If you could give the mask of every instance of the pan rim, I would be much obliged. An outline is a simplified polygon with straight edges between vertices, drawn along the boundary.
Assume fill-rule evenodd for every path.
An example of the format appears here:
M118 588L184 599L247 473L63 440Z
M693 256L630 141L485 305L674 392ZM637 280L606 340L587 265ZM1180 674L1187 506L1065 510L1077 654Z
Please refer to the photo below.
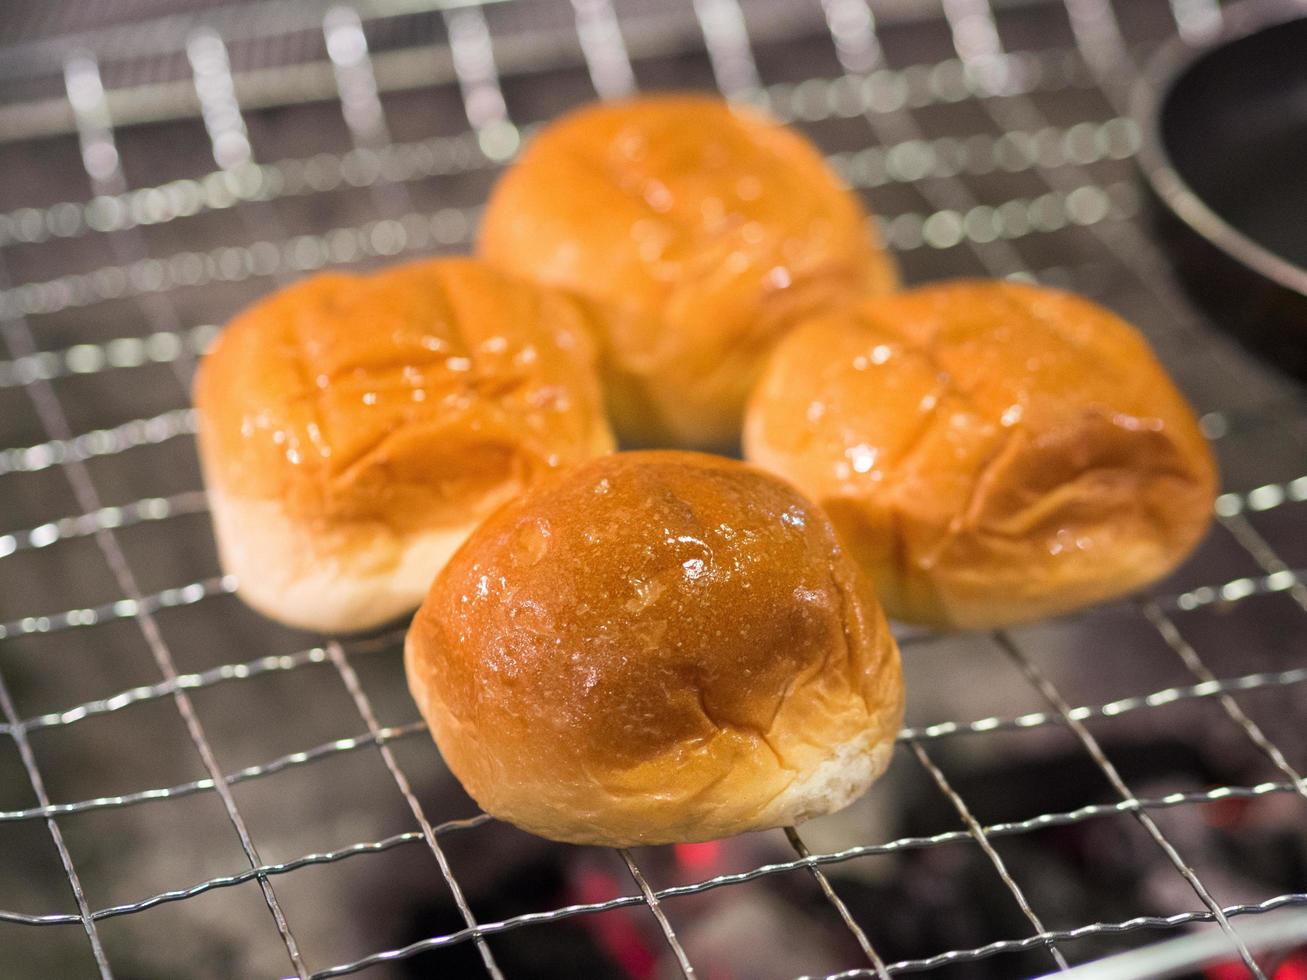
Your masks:
M1131 115L1140 133L1139 163L1144 176L1165 207L1197 234L1239 264L1286 289L1307 297L1307 269L1273 252L1226 221L1190 185L1175 166L1161 134L1161 110L1176 83L1199 62L1217 50L1249 36L1289 22L1307 19L1307 6L1292 0L1244 0L1223 10L1223 26L1197 45L1176 37L1165 43L1147 64L1131 98Z

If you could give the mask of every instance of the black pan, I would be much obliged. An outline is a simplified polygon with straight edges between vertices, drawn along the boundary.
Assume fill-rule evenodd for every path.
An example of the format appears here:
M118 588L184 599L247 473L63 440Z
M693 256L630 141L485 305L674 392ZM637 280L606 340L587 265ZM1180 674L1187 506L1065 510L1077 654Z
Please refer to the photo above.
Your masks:
M1215 322L1236 334L1245 344L1297 378L1307 381L1307 3L1290 0L1249 0L1226 9L1222 33L1198 49L1177 41L1164 48L1150 65L1135 100L1134 114L1143 136L1140 160L1153 194L1159 232L1171 250L1182 282Z

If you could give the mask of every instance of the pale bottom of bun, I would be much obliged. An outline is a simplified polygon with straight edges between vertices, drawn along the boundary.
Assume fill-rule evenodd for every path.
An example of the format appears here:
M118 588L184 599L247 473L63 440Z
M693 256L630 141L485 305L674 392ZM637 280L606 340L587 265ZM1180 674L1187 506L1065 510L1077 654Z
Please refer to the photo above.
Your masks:
M791 825L842 810L864 794L889 765L897 732L891 733L887 740L880 732L867 731L846 743L835 747L827 760L800 776L776 797L764 813L756 827L747 829L764 829Z
M401 535L380 522L315 527L290 518L278 502L231 497L211 487L208 496L223 570L237 578L237 594L255 610L287 626L324 633L356 632L381 625L415 609L430 587L432 580L479 522L475 519L463 525Z

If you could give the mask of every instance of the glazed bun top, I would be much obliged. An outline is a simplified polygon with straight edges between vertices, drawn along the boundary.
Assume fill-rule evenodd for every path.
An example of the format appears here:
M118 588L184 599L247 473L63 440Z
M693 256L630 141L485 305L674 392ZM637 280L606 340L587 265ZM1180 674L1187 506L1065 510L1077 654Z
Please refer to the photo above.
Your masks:
M754 110L704 96L666 95L591 105L563 117L538 134L494 189L481 227L479 253L508 270L597 299L609 312L602 335L610 405L618 435L631 443L716 448L735 444L744 400L770 344L800 317L852 295L886 291L897 283L893 263L880 247L865 211L807 139Z
M921 288L812 320L780 345L751 401L744 442L750 459L791 479L828 510L849 546L873 575L889 615L937 625L990 626L1049 615L1127 591L1167 572L1193 548L1209 523L1216 478L1212 455L1191 410L1138 332L1106 310L1086 300L1053 290L1009 283L964 281Z
M466 523L468 507L486 493L512 483L527 484L540 473L611 448L594 369L594 348L583 312L573 300L510 277L475 260L445 259L411 263L369 276L323 274L295 284L250 307L227 327L201 365L195 391L207 477L221 493L243 499L278 501L294 519L380 520L395 529Z
M868 582L841 551L827 518L788 484L742 463L690 452L621 453L590 461L533 488L491 515L472 535L438 578L412 626L407 650L410 685L452 770L487 811L548 837L599 844L706 839L814 815L844 805L884 768L903 708L898 655Z

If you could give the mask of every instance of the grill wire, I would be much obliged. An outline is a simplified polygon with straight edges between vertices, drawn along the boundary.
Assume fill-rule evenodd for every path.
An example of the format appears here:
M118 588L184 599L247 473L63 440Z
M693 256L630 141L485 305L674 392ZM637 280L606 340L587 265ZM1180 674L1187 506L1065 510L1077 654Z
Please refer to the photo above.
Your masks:
M1144 224L1130 164L1139 136L1125 115L1141 56L1172 31L1199 40L1221 23L1216 2L1082 0L992 8L986 0L945 0L926 22L876 16L863 0L812 0L806 35L775 37L761 3L697 0L686 10L696 34L647 34L605 0L572 0L577 66L552 66L531 99L511 86L521 49L495 37L497 5L439 8L451 81L441 98L463 110L452 132L409 138L393 130L385 98L407 86L395 73L399 48L369 53L369 37L390 37L385 3L327 9L295 4L295 25L311 14L337 101L324 104L278 79L254 111L238 102L247 85L222 32L201 26L184 33L178 56L218 170L130 188L112 119L129 109L88 47L61 53L64 136L41 114L28 140L47 139L81 183L81 196L24 201L24 187L7 186L0 233L0 432L17 446L0 450L0 485L30 525L0 534L0 727L31 790L28 804L0 810L0 827L43 824L70 887L73 906L61 912L0 911L0 924L46 928L56 942L89 944L93 971L113 975L102 932L108 922L253 882L296 977L344 976L432 950L473 943L488 976L505 977L488 939L556 921L638 906L648 911L674 971L692 978L695 962L673 923L678 900L798 871L810 876L864 961L827 977L889 977L1044 950L1038 970L1064 969L1082 940L1214 922L1251 976L1267 977L1271 962L1244 945L1231 920L1307 902L1301 890L1224 903L1199 873L1191 841L1172 840L1165 813L1231 802L1307 795L1300 725L1270 724L1251 696L1307 682L1307 665L1261 662L1256 672L1213 668L1191 618L1247 615L1276 602L1285 656L1301 654L1307 596L1292 528L1307 512L1307 410L1300 393L1242 357L1185 303ZM1216 502L1218 546L1150 594L1110 606L1109 615L1130 618L1140 660L1168 651L1187 679L1108 700L1081 704L1060 688L1031 630L948 638L908 630L900 637L908 665L941 643L987 651L1041 707L966 721L933 721L903 730L897 770L916 765L954 813L957 828L821 851L793 827L783 833L792 857L667 887L639 867L647 852L619 852L630 885L621 896L480 921L444 848L493 821L483 814L439 821L414 790L398 749L428 740L417 717L384 725L367 679L398 672L399 631L244 659L249 645L276 646L291 633L228 628L234 604L202 621L205 636L170 626L167 617L234 601L204 546L174 547L160 567L185 575L165 585L132 536L155 529L154 542L185 541L178 524L207 533L205 501L192 460L193 414L183 400L196 361L234 304L324 266L366 266L398 255L467 250L488 181L538 122L585 98L623 96L647 78L661 85L709 79L729 98L759 103L812 133L853 188L866 192L910 280L977 273L1071 287L1120 308L1144 329L1197 403L1231 489ZM979 848L1027 926L1023 934L888 963L877 950L878 921L856 916L827 872L859 859L970 843ZM463 925L407 945L332 963L299 943L279 893L310 868L397 850L431 852ZM1130 914L1056 928L1026 876L1003 860L1004 841L1119 816L1134 821L1188 895L1188 909L1164 916ZM219 799L241 866L117 905L92 904L67 833L90 815L212 794ZM333 849L267 861L239 804L244 785L374 750L406 805L410 830ZM201 776L141 790L60 801L45 790L56 768L41 763L40 739L94 718L170 703L201 763ZM1211 704L1275 773L1268 780L1139 796L1099 738L1097 724L1192 702ZM1105 781L1106 799L1016 820L986 821L939 758L954 740L1056 730L1068 735ZM356 717L349 734L234 769L222 768L201 694L316 668L335 672ZM60 645L80 636L82 653L116 642L142 647L154 677L105 697L47 677L58 710L30 711L12 675L33 658L47 671L77 671ZM307 149L269 164L254 157L270 130L257 113L342 112L352 149ZM36 559L61 552L108 570L96 598L74 608ZM184 228L203 214L223 219L198 251ZM223 652L218 666L189 671L189 644ZM831 72L804 79L805 53L821 49ZM444 177L466 182L448 200L427 188ZM162 449L174 474L137 462ZM337 215L340 192L357 202Z

